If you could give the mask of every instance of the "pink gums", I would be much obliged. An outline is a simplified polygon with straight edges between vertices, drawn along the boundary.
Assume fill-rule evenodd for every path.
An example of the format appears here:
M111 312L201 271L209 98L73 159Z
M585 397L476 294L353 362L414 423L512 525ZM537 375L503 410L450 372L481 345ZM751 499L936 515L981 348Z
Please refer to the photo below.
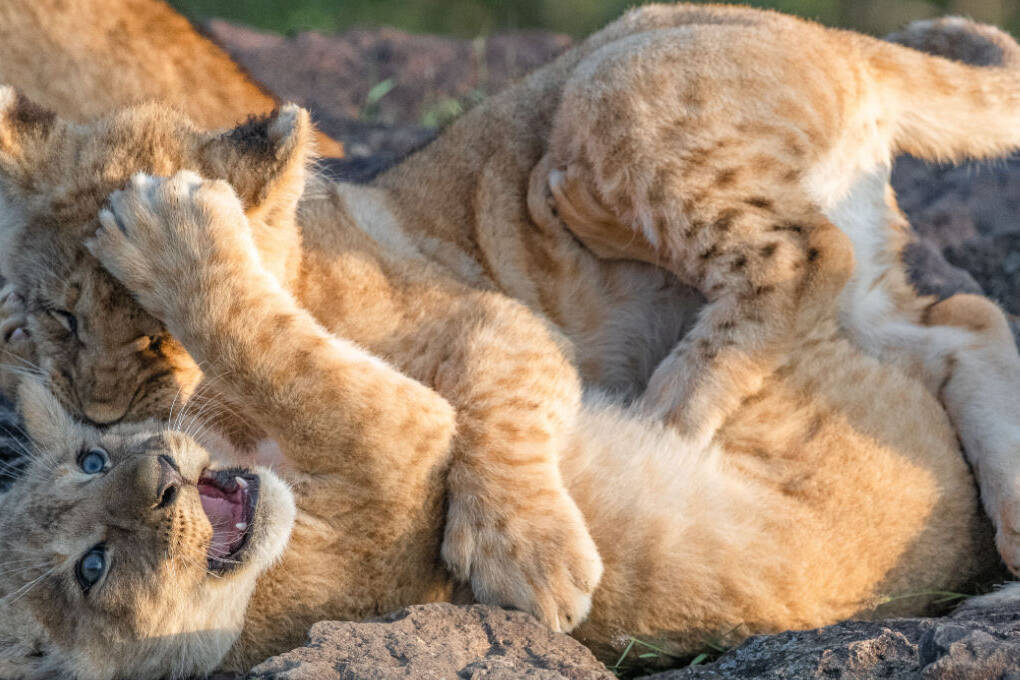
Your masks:
M200 480L198 487L201 504L213 529L213 535L208 553L212 558L224 558L236 551L244 536L246 530L236 525L244 522L244 512L245 494L240 487L228 492L205 480Z

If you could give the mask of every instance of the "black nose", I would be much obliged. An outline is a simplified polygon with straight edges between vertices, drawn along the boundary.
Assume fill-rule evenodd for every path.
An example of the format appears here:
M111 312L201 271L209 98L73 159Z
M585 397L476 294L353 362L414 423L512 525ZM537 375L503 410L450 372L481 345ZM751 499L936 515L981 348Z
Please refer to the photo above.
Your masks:
M157 482L156 509L162 509L168 507L176 500L180 489L184 482L177 465L173 459L165 454L160 454L157 459L159 464L159 474Z

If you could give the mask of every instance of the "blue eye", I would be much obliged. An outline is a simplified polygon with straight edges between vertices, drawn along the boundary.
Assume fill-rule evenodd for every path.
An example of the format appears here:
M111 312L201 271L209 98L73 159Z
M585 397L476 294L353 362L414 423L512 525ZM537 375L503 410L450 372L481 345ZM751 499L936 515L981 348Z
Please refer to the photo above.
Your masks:
M104 544L99 544L86 553L78 563L75 570L77 581L85 593L101 579L106 569L106 549Z
M97 447L86 451L79 457L79 465L83 472L90 475L99 474L105 470L108 462L108 455L106 451Z

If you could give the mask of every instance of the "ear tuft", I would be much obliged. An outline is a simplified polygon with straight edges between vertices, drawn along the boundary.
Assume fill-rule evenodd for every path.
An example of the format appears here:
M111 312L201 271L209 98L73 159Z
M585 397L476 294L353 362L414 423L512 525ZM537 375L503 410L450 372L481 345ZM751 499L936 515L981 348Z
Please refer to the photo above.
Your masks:
M304 109L292 103L288 103L280 108L268 127L270 138L279 143L286 143L288 139L292 144L306 145L311 135L311 123L309 113Z
M294 104L287 104L268 116L251 118L233 130L209 140L201 152L207 165L204 171L207 176L225 179L232 185L248 211L271 206L277 196L290 197L303 186L305 166L314 154L314 130L307 111Z

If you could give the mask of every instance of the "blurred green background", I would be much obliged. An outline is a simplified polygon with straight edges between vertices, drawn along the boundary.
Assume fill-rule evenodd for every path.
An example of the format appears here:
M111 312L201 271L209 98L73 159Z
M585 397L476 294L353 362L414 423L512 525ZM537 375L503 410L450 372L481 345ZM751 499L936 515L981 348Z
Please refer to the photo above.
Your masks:
M218 17L284 33L310 29L333 32L359 26L389 25L417 33L437 33L473 37L512 29L539 28L580 36L592 31L639 2L632 0L169 0L173 5L196 20ZM819 20L827 24L854 28L873 33L887 32L912 19L950 12L997 24L1016 32L1020 29L1020 0L766 0L747 4L774 8Z

